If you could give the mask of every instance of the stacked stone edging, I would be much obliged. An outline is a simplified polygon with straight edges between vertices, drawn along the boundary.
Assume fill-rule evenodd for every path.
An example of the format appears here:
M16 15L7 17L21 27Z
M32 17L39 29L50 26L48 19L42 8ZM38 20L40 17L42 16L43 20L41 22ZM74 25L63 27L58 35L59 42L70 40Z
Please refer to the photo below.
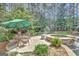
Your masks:
M67 52L69 56L76 56L76 55L70 48L65 45L62 45L62 46Z

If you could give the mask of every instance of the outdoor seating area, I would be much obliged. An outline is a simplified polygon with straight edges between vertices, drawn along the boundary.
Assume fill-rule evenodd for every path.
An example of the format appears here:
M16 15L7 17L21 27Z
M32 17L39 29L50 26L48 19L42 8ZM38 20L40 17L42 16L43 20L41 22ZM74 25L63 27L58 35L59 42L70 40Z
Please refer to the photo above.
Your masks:
M69 9L67 7L71 8L70 7L71 5L75 5L73 4L44 4L45 3L41 4L40 3L38 4L34 4L36 3L31 4L25 3L25 6L23 3L21 7L20 3L17 7L16 3L15 5L10 5L13 6L11 10L6 10L8 11L3 10L4 9L8 8L8 9L12 7L6 7L6 4L0 4L3 8L2 10L1 8L0 6L0 13L1 11L3 15L4 14L2 18L0 16L0 56L79 56L79 27L78 29L79 24L75 22L79 22L79 20L75 20L77 21L74 20L78 18L75 18L75 14L74 14L76 11L72 14L71 14L72 12L68 14L64 14L69 12L73 10L71 9L73 8ZM27 8L24 7L28 7L27 6L30 8ZM30 5L32 7L29 7L29 6ZM3 13L2 11L3 11L5 12ZM72 18L73 16L74 18L74 19ZM75 8L77 8L76 6ZM49 10L50 8L50 12ZM65 9L66 7L66 10ZM70 15L72 16L69 16Z
M34 51L36 46L39 45L39 44L42 45L42 44L45 44L48 47L48 50L47 49L48 53L46 55L49 55L49 56L62 56L63 55L63 56L75 56L75 53L72 50L70 50L70 48L67 47L66 45L63 44L64 48L60 46L60 47L55 48L54 46L51 46L52 42L51 40L53 39L54 40L56 38L56 36L54 36L54 39L53 36L49 37L49 34L46 34L41 36L30 36L30 34L27 33L26 34L21 34L21 32L18 32L19 33L14 36L13 40L11 40L8 42L8 44L6 44L7 46L2 46L0 49L2 48L2 49L7 49L4 54L6 53L8 56L19 56L20 55L20 56L31 56L32 55L32 56L36 56L36 53ZM69 49L71 52L67 52ZM62 43L59 43L61 45ZM56 50L56 49L59 49L59 50ZM48 41L50 39L50 41ZM62 41L63 43L64 41ZM1 51L2 53L3 51ZM69 53L71 53L70 55ZM59 40L60 38L58 39ZM67 41L68 44L68 41ZM53 43L55 44L54 42ZM58 44L58 43L55 43ZM66 48L67 47L67 49ZM41 52L41 50L40 51ZM56 52L56 51L58 51ZM15 52L13 53L13 52ZM64 52L62 53L62 52ZM51 35L51 34L50 34ZM52 34L53 35L53 34ZM49 38L48 37L49 37ZM69 40L69 39L68 39ZM0 45L1 46L1 45ZM65 46L66 46L66 47ZM3 48L2 47L3 47ZM5 48L4 47L5 47ZM56 51L55 51L56 50Z

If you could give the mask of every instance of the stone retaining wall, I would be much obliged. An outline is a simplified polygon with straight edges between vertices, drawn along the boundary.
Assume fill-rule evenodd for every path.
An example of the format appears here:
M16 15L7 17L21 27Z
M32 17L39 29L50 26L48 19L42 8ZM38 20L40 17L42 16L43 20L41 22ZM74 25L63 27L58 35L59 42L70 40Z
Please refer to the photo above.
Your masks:
M63 43L64 44L68 45L73 43L75 40L76 39L72 36L68 35L67 37L59 37L59 39L61 39ZM46 38L47 41L52 41L50 40L55 38L55 36L47 35Z
M76 55L70 48L65 45L62 45L62 46L67 52L69 56L76 56Z

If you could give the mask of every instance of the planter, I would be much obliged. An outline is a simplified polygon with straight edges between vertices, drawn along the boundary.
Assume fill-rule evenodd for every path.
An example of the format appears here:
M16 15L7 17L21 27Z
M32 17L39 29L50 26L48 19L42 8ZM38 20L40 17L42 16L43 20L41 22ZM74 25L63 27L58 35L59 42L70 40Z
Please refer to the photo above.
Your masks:
M48 55L51 56L69 56L65 49L62 47L56 48L58 47L49 47L49 50Z
M57 48L52 46L53 47L49 47L49 54L47 55L52 56L76 56L74 52L68 47L65 45L60 45L62 46Z
M57 37L62 40L63 44L70 45L68 44L73 44L74 40L75 42L75 37L70 35L65 36L67 37L61 36L63 37ZM50 36L52 35L47 35L46 40L50 42L52 38L53 39L57 36L55 35L54 35Z
M5 42L0 42L0 51L5 51L8 43L7 41Z

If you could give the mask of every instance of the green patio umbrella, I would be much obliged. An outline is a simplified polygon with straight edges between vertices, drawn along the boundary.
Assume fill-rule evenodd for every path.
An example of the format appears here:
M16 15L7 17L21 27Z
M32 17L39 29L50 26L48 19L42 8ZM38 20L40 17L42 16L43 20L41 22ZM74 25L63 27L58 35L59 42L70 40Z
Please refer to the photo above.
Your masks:
M2 21L1 26L3 26L7 28L16 28L20 29L25 28L31 25L32 24L28 21L21 19L15 19L10 21L4 22L3 23Z

